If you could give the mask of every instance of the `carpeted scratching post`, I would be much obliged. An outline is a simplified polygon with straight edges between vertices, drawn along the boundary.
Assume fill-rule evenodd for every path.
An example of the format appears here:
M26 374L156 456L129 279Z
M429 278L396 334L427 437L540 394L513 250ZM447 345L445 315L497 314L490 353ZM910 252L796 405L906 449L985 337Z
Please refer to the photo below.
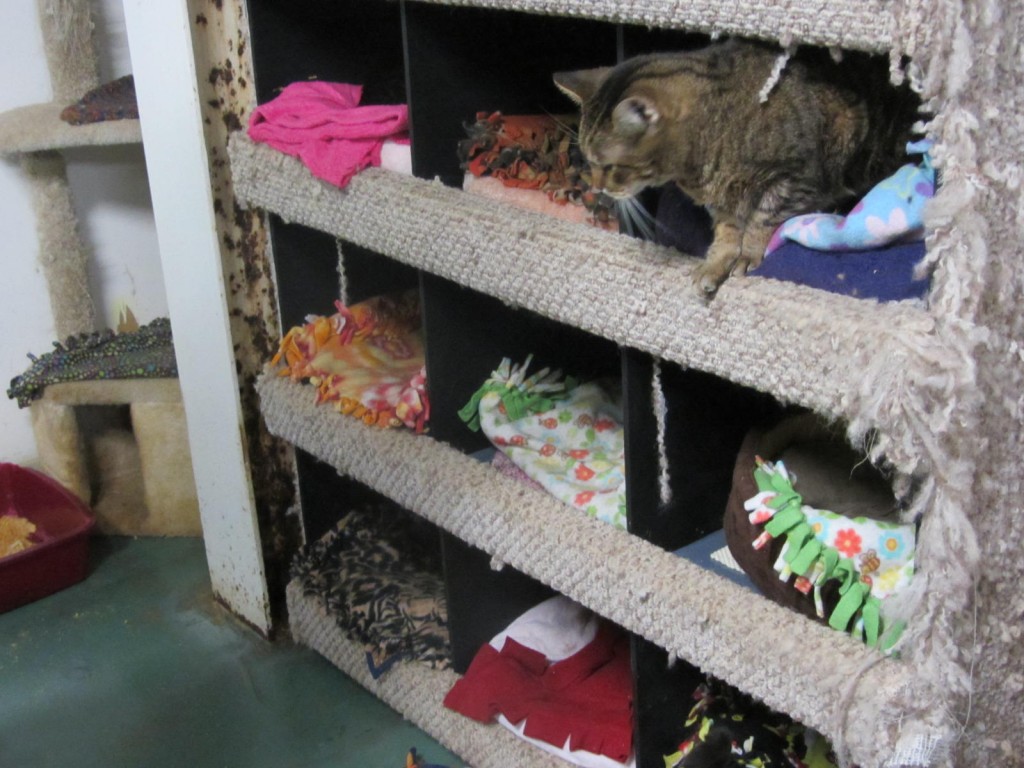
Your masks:
M99 84L98 66L93 39L93 23L90 11L90 0L37 0L40 21L53 94L54 102L69 103L74 101Z
M97 317L88 285L87 268L88 256L80 235L63 159L59 153L44 151L22 155L22 165L32 187L32 197L40 243L39 257L47 280L57 336L62 339L74 334L98 330ZM37 0L54 102L67 103L77 99L88 90L98 85L98 67L93 42L93 25L88 0Z
M78 425L74 407L42 399L31 406L31 419L40 465L47 474L84 501L89 502L91 497L89 473L86 463L84 446Z
M193 474L184 409L180 396L176 401L150 402L135 400L130 407L131 424L140 457L146 515L135 516L137 530L142 533L178 536L199 536L201 532L198 502L192 478Z
M39 258L47 284L57 337L62 340L70 336L97 330L99 326L89 286L87 268L89 260L86 247L80 235L78 221L74 211L63 155L57 152L36 152L22 155L22 166L31 187L39 241Z

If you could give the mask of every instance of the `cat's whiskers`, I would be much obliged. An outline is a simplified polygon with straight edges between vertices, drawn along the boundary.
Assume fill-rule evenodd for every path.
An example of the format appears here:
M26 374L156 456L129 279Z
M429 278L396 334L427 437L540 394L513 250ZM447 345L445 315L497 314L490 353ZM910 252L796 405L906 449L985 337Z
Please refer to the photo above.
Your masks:
M656 220L637 198L633 197L616 199L615 208L620 225L627 234L651 241L656 240Z
M578 144L579 137L578 130L573 123L569 123L562 119L557 115L545 110L546 115L553 120L559 128L560 128L572 139L573 143Z

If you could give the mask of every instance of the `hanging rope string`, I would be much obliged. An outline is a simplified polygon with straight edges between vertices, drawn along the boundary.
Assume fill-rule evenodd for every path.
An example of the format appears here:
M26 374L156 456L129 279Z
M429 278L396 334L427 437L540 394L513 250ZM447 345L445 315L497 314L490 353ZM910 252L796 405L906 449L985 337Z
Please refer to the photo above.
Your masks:
M652 403L657 425L657 440L659 471L659 492L661 504L666 505L671 501L672 495L670 480L669 467L665 442L666 430L667 405L661 379L661 361L657 357L654 361L652 379Z

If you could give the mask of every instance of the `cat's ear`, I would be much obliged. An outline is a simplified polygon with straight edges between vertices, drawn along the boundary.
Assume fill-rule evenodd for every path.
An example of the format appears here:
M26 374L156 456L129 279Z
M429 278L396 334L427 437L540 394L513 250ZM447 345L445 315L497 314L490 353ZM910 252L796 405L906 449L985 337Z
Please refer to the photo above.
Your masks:
M612 122L618 132L627 135L632 135L644 132L652 125L658 121L660 114L654 103L648 99L641 97L633 96L624 99L617 104L612 113Z
M611 67L600 68L554 73L553 79L556 86L565 94L576 103L581 105L595 93Z

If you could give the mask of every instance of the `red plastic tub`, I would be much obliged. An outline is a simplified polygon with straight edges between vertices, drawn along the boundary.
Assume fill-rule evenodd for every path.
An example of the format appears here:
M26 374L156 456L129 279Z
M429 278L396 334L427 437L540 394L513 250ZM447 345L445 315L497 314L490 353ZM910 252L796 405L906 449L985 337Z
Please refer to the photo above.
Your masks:
M35 545L21 552L0 559L0 613L4 612L44 597L81 581L88 573L88 538L96 520L88 506L54 480L39 472L10 463L0 463L0 515L17 515L35 524L37 529L31 537Z

